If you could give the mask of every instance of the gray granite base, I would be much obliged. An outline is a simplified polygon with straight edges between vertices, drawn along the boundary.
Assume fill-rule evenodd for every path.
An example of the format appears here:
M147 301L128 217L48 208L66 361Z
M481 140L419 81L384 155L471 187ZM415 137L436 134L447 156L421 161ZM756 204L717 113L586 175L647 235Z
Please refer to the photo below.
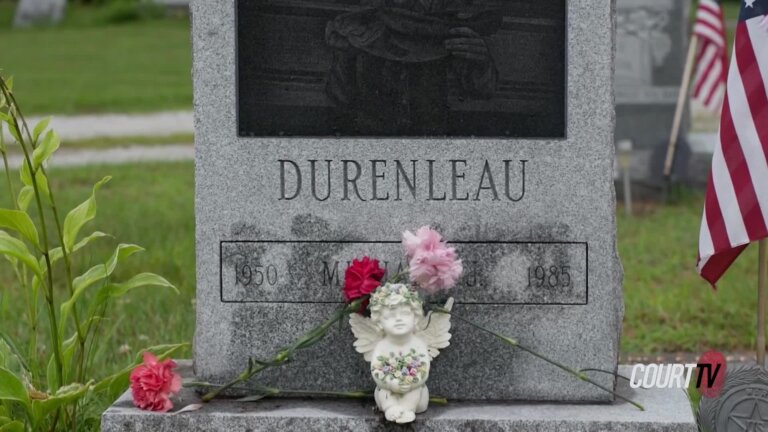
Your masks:
M646 407L644 413L627 403L599 404L594 405L505 402L452 402L445 406L434 405L411 425L399 426L386 422L372 400L300 399L273 399L250 403L221 400L210 403L197 411L174 414L161 414L142 411L133 407L130 394L126 392L102 417L102 432L133 432L221 431L234 432L287 431L430 431L451 432L455 431L582 432L605 431L640 432L697 432L697 427L686 395L679 389L632 390L625 384L621 384L618 390ZM177 409L200 402L194 390L184 389L179 399L174 400ZM623 368L622 373L628 373L628 369Z

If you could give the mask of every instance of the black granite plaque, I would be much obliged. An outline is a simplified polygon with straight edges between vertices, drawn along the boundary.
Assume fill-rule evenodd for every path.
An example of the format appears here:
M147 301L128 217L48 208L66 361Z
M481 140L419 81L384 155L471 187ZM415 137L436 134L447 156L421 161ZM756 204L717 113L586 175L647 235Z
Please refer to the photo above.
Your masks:
M240 136L296 136L505 137L560 138L565 137L565 0L237 0L238 127Z

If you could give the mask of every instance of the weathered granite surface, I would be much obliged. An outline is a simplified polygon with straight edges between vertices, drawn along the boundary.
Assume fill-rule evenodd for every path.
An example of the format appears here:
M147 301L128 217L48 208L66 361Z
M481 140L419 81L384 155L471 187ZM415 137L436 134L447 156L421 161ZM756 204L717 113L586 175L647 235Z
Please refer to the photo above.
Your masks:
M497 402L450 402L445 406L432 406L412 424L401 426L386 422L381 413L375 411L375 403L371 400L328 400L294 399L264 400L253 403L242 403L231 401L214 401L198 411L182 413L177 415L146 412L133 408L129 391L124 395L102 416L102 432L118 432L275 431L422 431L459 432L472 431L571 432L617 431L626 432L696 432L697 428L688 400L680 389L630 390L627 384L620 384L619 391L645 406L646 411L642 412L627 403L620 402L594 405ZM193 391L184 389L179 401L174 401L178 410L189 404L198 403L199 399ZM630 374L630 367L622 367L623 374Z
M688 47L688 39L690 0L617 0L617 44L615 81L617 122L616 127L616 141L631 139L633 143L632 167L631 171L632 179L640 183L659 185L664 181L663 168L666 150L670 135ZM688 116L685 115L679 137L679 152L676 162L675 179L682 181L687 177L687 168L691 156L686 138L689 126Z
M545 354L579 368L616 369L623 312L622 271L616 251L614 190L612 180L614 124L613 79L614 1L574 0L567 2L567 138L554 140L512 139L238 138L237 118L235 2L231 0L194 0L191 5L193 27L196 152L197 322L194 353L196 376L210 382L224 382L242 370L249 356L267 360L278 349L327 318L341 303L341 294L335 286L346 262L364 251L387 260L396 260L400 232L427 224L435 226L466 255L469 271L457 288L455 312L514 338ZM455 324L452 343L433 364L429 390L452 399L488 400L610 401L610 396L460 323ZM281 387L320 390L366 388L371 382L365 361L353 350L351 333L347 324L333 329L329 337L296 357L295 362L263 377L265 383ZM327 161L331 161L331 195L325 201ZM303 172L301 192L293 199L298 188L296 166ZM613 388L611 376L601 376L600 383ZM318 176L312 183L312 160Z

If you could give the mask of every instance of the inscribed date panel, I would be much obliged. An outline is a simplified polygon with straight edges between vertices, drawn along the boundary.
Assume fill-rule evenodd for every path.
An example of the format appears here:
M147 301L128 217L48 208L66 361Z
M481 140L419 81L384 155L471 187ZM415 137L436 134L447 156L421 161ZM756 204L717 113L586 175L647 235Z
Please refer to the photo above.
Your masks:
M309 241L223 241L221 245L221 294L223 302L284 303L336 303L342 301L341 286L345 270L352 259L366 255L378 258L390 276L408 265L402 259L402 247L399 242ZM497 242L454 242L453 245L463 260L464 272L457 286L452 292L458 304L586 304L588 296L587 265L587 243Z

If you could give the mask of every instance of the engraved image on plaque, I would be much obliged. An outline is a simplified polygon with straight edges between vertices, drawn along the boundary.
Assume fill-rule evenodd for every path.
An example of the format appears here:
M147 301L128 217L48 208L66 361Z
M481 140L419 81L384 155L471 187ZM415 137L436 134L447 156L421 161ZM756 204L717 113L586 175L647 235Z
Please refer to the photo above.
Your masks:
M297 1L277 0L238 0L238 124L240 136L397 136L564 137L565 113L565 1L455 0L316 0Z

